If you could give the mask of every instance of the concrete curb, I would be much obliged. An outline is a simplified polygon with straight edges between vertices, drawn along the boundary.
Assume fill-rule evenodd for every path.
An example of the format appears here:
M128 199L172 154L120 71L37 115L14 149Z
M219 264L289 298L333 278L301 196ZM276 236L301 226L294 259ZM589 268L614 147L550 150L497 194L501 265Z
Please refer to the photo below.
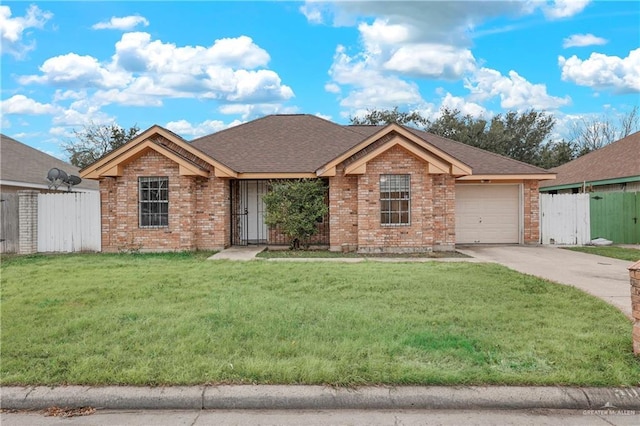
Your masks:
M312 409L468 409L518 409L629 410L640 411L640 387L624 388L525 387L488 386L468 387L386 387L334 388L322 386L266 385L227 385L221 386L167 387L120 387L116 386L98 387L72 386L48 387L0 387L2 409L42 409L53 406L73 408L88 406L103 409Z

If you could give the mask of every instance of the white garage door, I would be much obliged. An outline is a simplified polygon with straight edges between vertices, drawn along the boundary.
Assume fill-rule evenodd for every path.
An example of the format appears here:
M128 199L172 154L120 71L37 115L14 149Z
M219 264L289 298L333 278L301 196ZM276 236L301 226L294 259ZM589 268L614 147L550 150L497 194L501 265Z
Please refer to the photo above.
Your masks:
M520 214L519 201L520 185L469 185L457 184L456 189L456 244L483 243L519 243Z

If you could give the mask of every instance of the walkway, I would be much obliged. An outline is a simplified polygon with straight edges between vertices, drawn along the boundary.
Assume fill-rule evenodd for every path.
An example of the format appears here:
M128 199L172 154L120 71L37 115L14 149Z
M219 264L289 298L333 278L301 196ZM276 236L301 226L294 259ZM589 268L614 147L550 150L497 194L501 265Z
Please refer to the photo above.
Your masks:
M265 250L266 246L252 245L246 246L232 246L223 250L208 258L210 260L225 260L244 261L255 260L257 254L264 250Z

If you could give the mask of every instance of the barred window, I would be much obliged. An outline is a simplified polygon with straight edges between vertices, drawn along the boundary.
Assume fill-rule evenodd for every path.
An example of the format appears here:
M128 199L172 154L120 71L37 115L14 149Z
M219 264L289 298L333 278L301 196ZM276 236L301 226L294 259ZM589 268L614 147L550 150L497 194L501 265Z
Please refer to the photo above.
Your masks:
M168 177L139 177L139 225L141 228L156 227L168 227L168 208L169 204L168 193Z
M410 224L410 175L380 175L380 187L381 225L406 225Z

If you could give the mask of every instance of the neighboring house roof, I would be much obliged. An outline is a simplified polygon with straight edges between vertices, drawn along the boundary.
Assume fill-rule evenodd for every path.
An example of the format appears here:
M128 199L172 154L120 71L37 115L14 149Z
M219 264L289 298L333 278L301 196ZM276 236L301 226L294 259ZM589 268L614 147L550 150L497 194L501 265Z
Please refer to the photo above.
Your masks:
M72 165L0 133L0 184L7 186L18 186L36 189L48 189L47 173L50 169L57 168L69 174L79 175L79 169ZM98 190L98 183L91 180L83 180L81 183L73 187L74 189L93 190ZM59 190L66 190L66 188L59 187Z
M557 174L556 180L543 183L539 186L549 189L553 188L579 186L585 184L602 184L640 180L640 131L626 137L551 170Z
M360 126L340 125L313 115L299 114L295 115L271 115L195 139L190 143L159 126L153 126L123 146L83 170L81 175L88 178L97 178L105 176L121 176L123 166L151 149L164 152L165 148L190 156L194 156L213 166L215 175L221 177L259 178L333 176L338 163L346 164L348 174L361 174L366 168L366 162L394 146L399 146L425 161L429 167L430 173L450 173L462 180L479 179L553 179L553 174L543 169L415 129L394 124L383 126ZM203 174L187 164L181 164L181 175Z

